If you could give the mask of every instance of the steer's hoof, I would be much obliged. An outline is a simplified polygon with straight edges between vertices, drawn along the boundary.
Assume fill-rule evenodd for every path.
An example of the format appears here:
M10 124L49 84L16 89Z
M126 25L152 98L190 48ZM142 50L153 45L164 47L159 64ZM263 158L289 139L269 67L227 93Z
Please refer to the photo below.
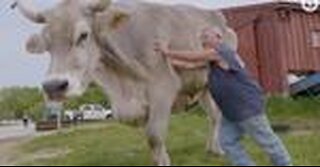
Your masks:
M208 155L212 155L216 157L220 157L225 155L225 153L222 149L214 148L207 148L206 151Z

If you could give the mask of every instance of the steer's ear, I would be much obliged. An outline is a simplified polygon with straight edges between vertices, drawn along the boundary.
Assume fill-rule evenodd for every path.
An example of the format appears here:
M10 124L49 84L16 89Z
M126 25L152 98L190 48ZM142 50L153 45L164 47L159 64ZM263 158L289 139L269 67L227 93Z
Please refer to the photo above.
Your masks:
M28 40L26 44L26 49L29 53L36 54L40 54L44 53L47 49L47 45L45 40L42 36L38 34L35 34L31 36Z
M110 23L109 24L111 28L116 29L120 27L120 26L124 24L128 21L130 17L129 14L126 13L121 11L115 11L112 16L111 19Z

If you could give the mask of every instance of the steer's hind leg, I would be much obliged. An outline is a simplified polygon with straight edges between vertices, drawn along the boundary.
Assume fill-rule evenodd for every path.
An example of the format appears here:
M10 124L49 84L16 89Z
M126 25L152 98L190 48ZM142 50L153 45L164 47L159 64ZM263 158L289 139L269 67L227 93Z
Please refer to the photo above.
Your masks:
M203 94L201 101L201 103L206 112L208 116L209 124L209 134L206 149L209 153L212 153L216 155L222 155L225 153L224 152L221 147L218 139L219 135L219 128L222 115L221 114L209 91L207 89Z

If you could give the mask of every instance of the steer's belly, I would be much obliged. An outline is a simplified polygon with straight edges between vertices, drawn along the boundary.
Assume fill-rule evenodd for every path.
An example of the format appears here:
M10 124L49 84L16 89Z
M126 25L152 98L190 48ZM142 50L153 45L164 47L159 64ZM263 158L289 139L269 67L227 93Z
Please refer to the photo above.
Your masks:
M180 111L185 110L196 103L207 88L207 72L206 68L201 70L188 70L178 71L181 78L182 84L182 88L179 93L173 107L174 112L175 111Z

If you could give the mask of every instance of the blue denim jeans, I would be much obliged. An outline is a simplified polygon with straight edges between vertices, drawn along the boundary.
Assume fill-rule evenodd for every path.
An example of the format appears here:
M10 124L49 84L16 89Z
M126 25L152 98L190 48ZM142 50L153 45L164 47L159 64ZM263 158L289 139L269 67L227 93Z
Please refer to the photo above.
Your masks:
M252 161L243 148L240 142L241 138L246 134L253 138L258 145L267 153L271 160L274 165L279 166L288 166L292 165L290 156L288 152L279 138L273 131L265 114L262 114L257 116L253 117L241 122L231 122L224 118L221 122L220 135L219 141L222 147L225 152L227 157L233 165L238 166L255 166L255 163Z

